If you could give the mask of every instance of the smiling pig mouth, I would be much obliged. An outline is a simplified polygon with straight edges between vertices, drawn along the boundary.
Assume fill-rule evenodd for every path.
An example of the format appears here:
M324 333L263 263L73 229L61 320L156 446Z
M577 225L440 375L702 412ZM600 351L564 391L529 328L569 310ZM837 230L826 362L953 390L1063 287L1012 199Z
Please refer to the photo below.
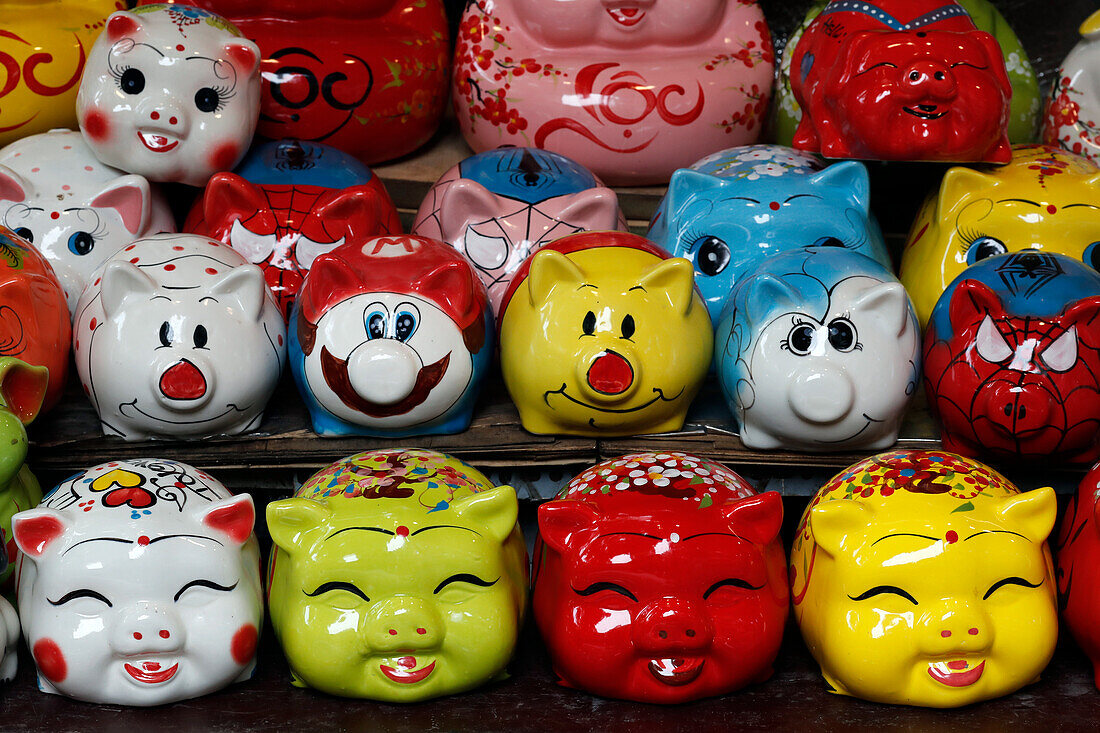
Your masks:
M147 684L157 684L165 682L172 678L178 670L178 662L164 670L159 662L142 662L137 666L127 663L124 664L125 671L134 679L139 682Z
M616 22L624 26L629 27L633 26L640 22L647 13L639 7L620 7L618 8L608 8L607 12Z
M701 674L705 661L701 658L692 659L678 658L651 659L648 664L649 671L658 681L670 686L681 686L691 683Z
M435 665L434 661L419 669L415 669L417 663L415 656L403 656L396 660L397 667L385 665L380 665L380 671L390 680L403 684L411 684L419 682L425 679L434 671Z
M928 674L936 681L951 687L965 687L975 684L980 678L984 671L984 660L976 666L970 668L970 663L965 660L956 660L945 662L933 662L928 665Z

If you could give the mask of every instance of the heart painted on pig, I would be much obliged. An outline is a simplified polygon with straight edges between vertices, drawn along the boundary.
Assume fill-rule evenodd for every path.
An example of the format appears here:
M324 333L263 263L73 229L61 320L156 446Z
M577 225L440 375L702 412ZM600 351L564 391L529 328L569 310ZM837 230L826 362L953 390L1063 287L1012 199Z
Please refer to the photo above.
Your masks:
M156 501L156 497L150 492L145 489L133 487L135 488L121 488L113 490L106 494L103 498L103 505L110 507L114 507L126 505L136 509L141 509L152 505Z

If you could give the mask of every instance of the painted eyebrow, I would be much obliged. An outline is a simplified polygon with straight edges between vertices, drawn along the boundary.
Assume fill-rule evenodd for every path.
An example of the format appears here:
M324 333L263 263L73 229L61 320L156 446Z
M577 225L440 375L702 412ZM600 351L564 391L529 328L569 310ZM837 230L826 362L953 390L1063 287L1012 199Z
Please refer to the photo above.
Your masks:
M162 57L166 55L154 46L147 43L139 42L135 42L131 48L131 52L135 48L140 46L148 48L152 50Z
M1024 203L1032 205L1036 207L1040 207L1042 205L1037 202L1031 200L1018 198L1010 198L1006 199L998 200L998 203L1002 203L1015 202Z
M651 539L657 541L663 540L663 538L656 536L643 533L629 532L616 532L602 535L597 538L603 538L615 536L637 536Z
M163 540L175 538L192 538L209 540L224 546L224 544L215 538L209 536L193 534L182 534L167 535L150 539L149 544L153 544Z
M193 587L206 587L215 590L228 592L234 590L240 582L238 581L229 586L222 585L210 580L201 578L190 581L180 588L173 597L173 601L178 601L184 592Z
M630 292L634 290L639 290L643 292L648 292L645 287L644 287L640 285L636 285L632 287L626 292Z
M56 601L51 600L47 598L47 601L54 606L59 606L76 599L83 598L90 598L101 601L109 607L113 607L113 604L103 595L91 589L84 588L73 590L66 594Z
M910 533L896 533L894 534L886 535L873 542L871 546L872 546L886 539L897 537L915 537L934 541L939 541L941 538L934 537L920 534Z
M393 536L396 534L392 531L380 528L372 527L357 526L355 527L349 527L337 530L324 539L326 541L344 532L357 530L364 531L371 531Z
M578 290L586 288L590 288L594 290L598 290L598 287L596 285L585 283L586 284L582 284L576 289Z
M1078 207L1086 207L1096 209L1100 209L1099 207L1093 204L1087 203L1075 203L1073 204L1069 204L1062 207L1064 209Z
M99 537L97 538L92 538L78 542L74 544L62 552L62 556L70 551L83 544L100 541L105 541L128 544L132 544L132 540L122 538L110 537Z
M429 530L445 528L450 528L466 530L480 536L482 534L470 528L454 525L433 525L431 526L421 528L411 533L410 536L415 536L421 533Z
M748 197L734 196L721 199L721 201L745 201L757 204L761 203L759 200Z
M705 532L685 537L680 541L685 541L699 537L708 536L722 536L731 537L737 539L745 539L731 532Z
M499 577L492 581L487 581L475 575L467 573L459 573L451 576L440 582L433 592L433 594L437 594L449 584L457 582L463 582L482 587L490 587L494 585L499 581Z
M977 536L985 534L1002 533L1014 535L1026 540L1031 541L1026 537L1019 533L1007 530L981 530L974 533L964 539L963 541L967 541Z
M819 199L823 197L811 194L796 194L789 197L785 200L785 203L799 198L806 197L815 198Z

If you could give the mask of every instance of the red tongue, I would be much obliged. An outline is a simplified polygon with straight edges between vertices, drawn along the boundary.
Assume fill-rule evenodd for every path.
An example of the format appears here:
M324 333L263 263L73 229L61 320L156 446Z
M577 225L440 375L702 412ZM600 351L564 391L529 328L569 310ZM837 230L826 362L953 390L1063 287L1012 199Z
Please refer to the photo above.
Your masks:
M397 664L408 669L413 669L416 665L416 661L415 657L411 656L406 656L400 658L396 660Z
M154 662L146 662L142 665L146 672L155 672L160 670L161 664Z
M639 12L639 8L620 8L619 11L621 14L629 18L633 17Z
M205 394L207 387L205 379L201 371L193 364L186 360L181 360L164 372L160 380L159 385L161 392L170 399L185 400L199 399Z
M606 351L592 363L587 374L587 381L593 389L603 394L614 395L624 392L631 386L634 376L633 370L629 362L622 356L612 351Z
M956 670L963 669L967 667L967 662L964 660L960 660L958 661L952 661L947 663L948 668Z

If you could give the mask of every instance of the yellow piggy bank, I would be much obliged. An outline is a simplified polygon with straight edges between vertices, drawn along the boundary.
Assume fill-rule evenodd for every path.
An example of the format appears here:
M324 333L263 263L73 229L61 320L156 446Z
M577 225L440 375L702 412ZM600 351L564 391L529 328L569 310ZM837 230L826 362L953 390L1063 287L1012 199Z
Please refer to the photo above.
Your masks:
M957 166L948 170L938 191L926 200L907 239L900 268L900 279L913 301L922 327L926 325L932 310L943 291L968 265L997 254L1031 248L1065 254L1100 269L1100 167L1086 159L1057 148L1036 145L1014 147L1012 160L1006 167L975 169Z
M502 301L500 335L502 369L505 384L518 409L523 427L532 433L607 436L676 431L682 427L688 408L706 375L713 348L713 336L707 308L695 288L692 264L683 258L671 258L644 237L620 232L583 232L565 237L542 248L519 268Z
M88 51L98 36L108 15L126 4L110 0L0 0L0 64L6 72L4 85L0 92L0 147L20 138L58 128L77 128L75 102Z
M1056 591L1050 554L1046 541L1056 517L1056 498L1050 487L1022 493L995 471L973 460L941 451L893 451L868 458L835 476L816 495L803 515L792 551L790 571L795 615L805 640L833 691L877 702L953 708L1004 695L1036 681L1053 654L1058 633Z

